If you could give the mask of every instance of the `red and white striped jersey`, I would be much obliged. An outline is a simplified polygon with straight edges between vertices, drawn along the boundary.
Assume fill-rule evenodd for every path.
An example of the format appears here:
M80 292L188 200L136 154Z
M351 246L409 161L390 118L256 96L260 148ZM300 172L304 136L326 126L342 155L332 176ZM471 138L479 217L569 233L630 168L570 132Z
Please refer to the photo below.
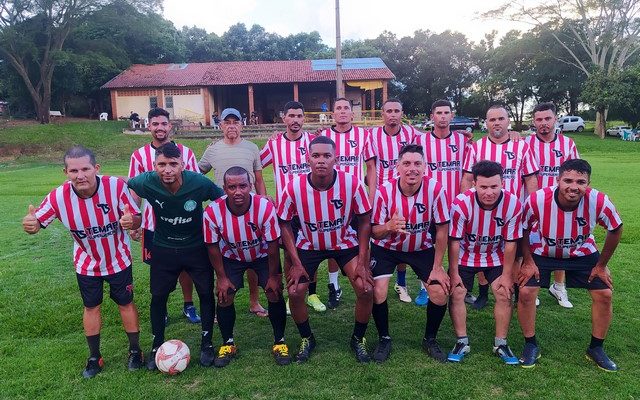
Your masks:
M371 222L377 225L382 225L387 222L397 213L405 219L406 223L405 230L409 233L392 233L383 239L372 239L373 243L379 246L396 251L410 252L424 250L431 248L435 240L429 233L430 223L442 224L449 222L449 210L446 193L441 184L434 179L425 176L419 190L412 196L405 196L400 189L400 184L398 180L392 180L379 187L375 195L373 211Z
M597 248L593 234L596 224L601 226L610 231L616 229L622 225L622 220L607 195L589 187L576 209L572 211L562 211L557 202L557 186L540 189L529 196L524 207L524 229L536 228L541 237L541 241L530 245L531 251L538 255L555 258L567 258L585 256L596 252Z
M356 232L349 225L350 221L353 214L361 215L372 211L363 183L353 175L340 171L335 171L333 184L329 189L321 191L314 188L310 180L310 174L295 177L288 183L278 206L278 215L280 219L290 221L295 215L299 216L301 226L296 243L297 248L308 250L335 250L351 248L358 245Z
M539 171L539 167L536 160L533 156L529 146L524 140L514 141L508 140L501 144L497 144L491 141L489 137L485 136L472 144L468 149L465 155L465 160L463 166L463 171L470 172L475 163L482 160L487 160L496 162L502 165L503 169L503 187L511 193L520 197L524 194L523 178Z
M452 131L446 138L440 138L431 133L415 136L414 143L422 146L425 154L426 170L426 175L432 177L442 184L447 194L447 201L450 206L459 192L462 175L462 168L468 145L469 146L467 138L460 131Z
M297 140L291 140L286 137L286 133L282 132L276 138L268 140L260 153L260 158L263 168L273 163L276 191L276 199L279 202L286 185L293 177L306 174L310 172L310 167L308 163L308 154L309 144L316 136L307 132L303 132L301 137Z
M568 160L580 158L574 141L570 138L561 134L556 134L555 139L548 143L541 140L535 135L530 135L524 139L529 146L534 157L540 168L538 176L538 184L539 188L549 187L557 185L557 179L560 165Z
M342 171L354 175L359 180L364 182L364 170L363 163L373 157L365 153L367 153L371 135L369 131L360 127L353 126L348 132L338 132L331 128L321 131L318 135L330 137L336 144L336 159L335 170Z
M274 205L267 198L251 193L251 205L246 213L239 216L234 214L227 205L227 196L224 196L209 204L203 213L203 230L205 243L218 243L223 256L239 261L250 262L267 256L267 242L277 240L280 236L280 230Z
M459 265L471 267L490 267L503 265L504 259L504 247L505 241L514 241L522 238L522 207L518 197L503 189L501 196L496 205L490 210L482 208L477 198L476 190L472 188L456 197L451 208L451 216L449 236L460 240Z
M372 129L369 145L366 149L364 155L365 159L376 158L376 170L377 178L376 187L380 186L389 180L397 178L397 173L396 166L400 150L404 146L413 142L414 138L418 133L412 125L401 125L400 131L395 135L390 135L386 133L383 126L377 127Z
M56 217L70 231L74 240L73 258L76 271L79 275L96 276L112 275L125 269L132 264L129 236L119 224L119 220L124 211L125 205L129 205L131 213L135 215L140 213L124 181L116 177L104 176L97 176L98 186L96 193L92 197L85 199L79 197L73 189L69 180L49 193L40 205L35 214L42 227L48 226Z
M133 178L145 172L154 171L155 151L155 147L150 143L133 152L131 156L128 177ZM176 143L176 145L181 151L185 170L196 172L200 172L197 164L197 160L192 150L182 144ZM148 205L147 201L143 199L141 205L143 209L142 223L141 227L145 229L153 231L155 227L155 222L152 207Z

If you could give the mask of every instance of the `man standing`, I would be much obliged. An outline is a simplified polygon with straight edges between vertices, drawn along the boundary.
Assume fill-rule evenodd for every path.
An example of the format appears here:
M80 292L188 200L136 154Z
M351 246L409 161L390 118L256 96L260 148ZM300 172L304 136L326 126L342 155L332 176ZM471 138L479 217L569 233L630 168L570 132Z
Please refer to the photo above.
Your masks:
M241 166L249 172L253 191L260 195L267 195L266 188L262 174L262 165L260 161L259 149L254 143L246 140L241 137L243 125L240 112L234 108L226 108L222 112L220 117L221 121L220 125L223 135L223 139L212 143L205 151L198 164L200 171L205 174L214 169L214 182L221 188L224 183L223 178L226 171L233 166ZM266 317L269 313L259 304L259 295L257 277L253 270L248 270L247 275L250 294L250 312L260 317Z
M344 274L348 277L356 294L355 315L355 324L350 344L359 362L370 362L364 337L371 312L373 297L373 283L368 265L368 252L370 232L369 215L371 208L362 182L354 176L334 169L336 159L334 142L324 135L312 140L309 147L311 173L293 178L288 184L278 207L278 215L281 220L283 242L292 259L292 266L286 272L291 311L302 339L297 358L298 363L307 361L316 344L309 322L308 312L304 299L308 286L309 277L314 275L321 261L330 258L334 258ZM297 214L301 222L300 234L294 239L291 228L291 219ZM354 213L359 222L357 234L349 224Z
M524 368L534 367L540 354L535 334L535 323L536 313L535 300L541 287L549 287L551 270L565 269L567 286L587 289L592 299L592 328L591 341L586 353L587 358L595 362L598 367L609 372L617 371L618 367L605 353L603 346L613 315L612 302L613 285L608 265L622 236L622 220L608 196L590 187L591 166L584 160L574 159L564 162L560 167L556 186L543 188L529 196L524 206L524 235L521 247L524 259L518 280L520 287L518 306L518 317L525 340L521 361ZM593 233L597 224L608 230L602 252L598 252ZM536 228L541 237L540 242L529 244L529 231Z
M167 143L172 143L171 137L172 125L170 121L170 114L162 108L153 108L148 112L149 130L152 136L152 142L134 151L131 157L128 177L133 178L145 172L154 171L155 150ZM151 261L155 220L152 207L144 200L142 204L144 212L142 220L142 261L149 265ZM187 272L182 272L179 278L184 300L183 313L190 323L200 323L200 318L193 303L193 283ZM197 161L192 150L181 144L176 144L180 150L185 164L185 169L189 171L198 172Z
M200 300L202 332L200 363L204 366L209 366L213 363L214 351L211 338L212 334L214 314L213 281L213 269L209 261L206 248L203 241L202 218L202 202L216 199L223 194L222 190L203 175L190 171L185 171L181 151L174 143L168 143L156 149L154 172L146 172L130 179L127 185L140 197L146 199L153 209L157 221L153 241L150 275L151 299L151 322L153 342L147 369L156 370L155 355L158 348L164 341L166 307L169 294L173 291L180 273L186 271L193 280Z
M224 178L224 190L226 195L212 203L204 211L204 239L208 249L210 260L216 271L216 286L218 298L217 316L223 342L214 361L215 367L225 367L237 354L233 333L236 315L234 301L236 291L243 287L243 275L249 268L258 275L258 283L265 291L269 304L269 318L273 327L274 337L272 353L278 365L285 365L290 363L289 351L284 339L286 319L285 303L282 294L282 281L278 242L280 231L274 205L267 198L250 193L251 187L248 171L241 167L232 167L226 171Z
M100 168L92 151L81 146L74 146L65 153L63 171L69 180L49 193L36 210L31 204L28 213L23 219L22 223L25 233L34 234L47 227L56 217L70 232L74 240L73 254L77 280L83 302L83 325L90 354L82 376L89 379L99 373L104 365L100 350L101 308L104 282L109 282L110 296L118 306L129 344L128 369L133 370L141 368L144 364L142 351L139 346L139 327L138 314L133 298L132 263L129 238L125 230L139 228L141 219L138 209L124 182L118 178L98 175Z
M371 268L374 281L374 303L372 312L379 336L379 342L373 354L374 361L383 362L388 358L391 350L391 338L389 334L388 307L386 299L390 277L397 264L409 264L419 278L426 286L431 299L427 307L427 321L422 345L429 356L440 362L446 362L446 356L435 339L446 310L449 292L449 278L442 265L447 239L449 212L445 191L437 181L425 176L425 167L423 148L412 143L403 147L400 151L397 165L398 179L393 179L380 186L375 196L372 220L372 229ZM435 238L429 232L432 221L437 225Z
M464 298L467 291L471 290L475 274L483 272L491 286L496 302L494 309L495 326L494 353L510 366L519 363L507 343L507 336L512 313L511 296L514 284L512 271L517 248L517 241L522 236L522 209L518 197L503 189L502 175L503 169L499 163L484 160L475 164L472 169L474 187L458 195L452 204L449 249L449 271L452 291L450 312L457 337L457 342L448 356L449 361L460 362L470 350L466 326L466 308L464 304Z

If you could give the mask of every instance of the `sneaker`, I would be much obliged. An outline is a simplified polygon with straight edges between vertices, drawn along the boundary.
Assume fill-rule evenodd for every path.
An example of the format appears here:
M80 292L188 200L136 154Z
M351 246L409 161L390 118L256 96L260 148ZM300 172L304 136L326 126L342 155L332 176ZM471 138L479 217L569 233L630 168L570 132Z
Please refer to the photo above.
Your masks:
M522 356L519 360L522 368L531 368L535 367L537 361L540 357L540 351L538 346L532 343L525 343L523 351Z
M322 312L326 311L326 306L322 303L317 294L311 294L313 295L309 295L306 302L308 306L312 307L316 312Z
M342 290L341 288L335 289L333 284L328 284L329 295L328 300L328 307L332 309L338 308L342 294Z
M394 286L394 291L398 294L399 298L400 301L406 303L411 303L412 300L408 293L407 287L406 286L402 286L396 283Z
M218 348L218 352L214 359L213 363L215 367L220 368L227 366L231 361L231 360L237 356L237 347L233 344L224 344Z
M291 364L291 356L289 355L289 351L288 346L284 343L283 343L273 345L272 350L272 354L274 357L276 364L280 366L287 365Z
M286 302L286 315L290 316L291 314L291 312L289 304L289 299L287 299Z
M601 369L608 372L614 372L618 371L618 367L607 355L604 350L602 346L594 348L587 348L586 355L587 359L592 360Z
M361 363L366 363L370 362L370 357L367 351L366 346L366 340L364 337L359 339L352 335L350 342L350 348L354 351L357 361Z
M92 378L102 371L102 369L104 366L104 362L102 357L96 358L91 356L87 361L86 366L82 373L84 378Z
M152 371L157 369L156 360L155 362L156 355L158 348L153 348L149 353L149 357L146 365L147 369Z
M472 308L476 310L479 310L483 308L487 305L488 301L488 296L478 296L475 301L472 305Z
M418 296L414 300L416 305L419 306L426 306L428 302L429 298L427 291L423 288L421 288Z
M464 302L468 304L472 304L478 299L474 295L468 292L467 292L464 299Z
M302 338L301 341L300 348L296 356L296 360L299 364L308 361L313 350L315 349L316 345L315 336L314 338L313 333L310 337L306 338Z
M166 314L164 320L165 327L169 325L169 319L168 314Z
M519 360L515 356L509 346L505 344L506 345L502 345L495 347L494 345L493 351L496 356L500 357L505 364L510 365L519 365Z
M437 339L429 338L431 339L424 338L422 342L422 346L429 356L430 357L439 362L444 363L447 361L447 355L443 351L436 340Z
M183 313L190 323L196 324L201 322L201 318L200 317L197 313L196 307L194 305L190 305L183 308Z
M536 297L535 304L536 307L539 307L540 305L540 301L539 297Z
M214 346L210 344L201 349L200 358L199 362L201 366L208 367L209 367L213 364L215 356L215 353Z
M551 284L549 288L549 292L551 296L552 296L557 300L559 305L564 308L573 308L573 304L569 301L567 292L565 287L558 289L555 284Z
M446 360L453 362L461 362L464 358L470 351L470 345L459 341L454 345L454 347L448 355Z
M386 361L389 358L392 347L392 342L390 338L383 338L379 340L379 341L373 353L373 360L379 363Z
M144 360L142 351L139 350L135 351L130 350L128 355L127 366L128 366L128 370L131 371L137 370L143 367L144 365Z

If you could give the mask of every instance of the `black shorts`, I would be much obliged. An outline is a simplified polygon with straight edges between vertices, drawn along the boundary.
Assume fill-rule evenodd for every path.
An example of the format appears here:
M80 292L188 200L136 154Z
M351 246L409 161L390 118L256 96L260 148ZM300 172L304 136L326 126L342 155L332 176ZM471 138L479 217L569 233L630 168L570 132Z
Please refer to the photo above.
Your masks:
M289 222L290 222L290 224L293 235L294 245L296 241L301 228L301 223L299 218L296 214ZM284 244L281 237L280 237L279 242L281 248L284 248Z
M596 277L589 284L588 279L599 258L599 251L590 255L565 259L545 257L534 254L532 256L535 263L539 270L540 281L536 281L534 276L526 283L526 286L549 288L550 284L552 272L556 270L564 270L566 278L566 286L569 288L584 288L590 290L608 289L608 287L601 279Z
M408 264L413 270L420 280L426 282L433 268L435 249L432 248L425 250L410 252L405 252L392 250L373 244L372 243L371 248L370 268L374 279L392 276L395 269L398 264Z
M223 257L223 266L227 277L235 287L237 290L244 287L244 274L247 269L252 269L256 274L258 278L258 285L264 289L267 283L269 276L269 270L268 257L260 258L251 262L247 262L239 261L225 257ZM280 265L278 273L282 272Z
M154 231L143 229L142 241L141 245L142 253L142 261L147 264L151 266L151 252L153 245Z
M133 286L132 267L130 266L119 272L111 275L101 276L91 276L76 274L77 280L84 306L89 308L99 306L103 300L103 284L105 281L109 283L110 297L115 303L122 306L130 304L133 300Z
M359 245L349 249L329 250L309 250L297 249L298 255L305 270L311 279L315 274L320 264L323 260L330 259L334 259L337 263L344 275L346 275L343 268L354 258L358 256L359 250Z
M496 279L502 275L503 270L503 266L485 267L480 267L458 266L458 272L463 284L468 292L472 292L475 274L482 272L484 273L485 277L490 284Z
M153 245L150 273L150 289L152 295L166 295L175 289L179 276L182 271L186 271L192 279L198 293L203 293L213 290L214 277L213 272L213 268L210 263L206 247L202 246L187 248L169 248Z

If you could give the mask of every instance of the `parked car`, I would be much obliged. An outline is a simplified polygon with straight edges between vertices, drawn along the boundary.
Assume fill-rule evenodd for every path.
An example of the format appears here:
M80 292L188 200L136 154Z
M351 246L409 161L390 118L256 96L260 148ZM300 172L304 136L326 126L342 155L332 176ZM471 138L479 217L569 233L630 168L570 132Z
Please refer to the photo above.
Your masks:
M606 135L611 136L622 137L622 135L623 131L627 130L631 130L631 127L627 126L615 126L615 127L607 129L606 131Z
M457 129L464 129L468 128L476 129L480 127L478 121L468 117L460 116L455 116L450 123L450 129L454 130Z
M564 132L573 131L581 132L585 130L585 125L584 121L581 117L575 116L567 116L561 117L558 121L558 125L560 129Z

